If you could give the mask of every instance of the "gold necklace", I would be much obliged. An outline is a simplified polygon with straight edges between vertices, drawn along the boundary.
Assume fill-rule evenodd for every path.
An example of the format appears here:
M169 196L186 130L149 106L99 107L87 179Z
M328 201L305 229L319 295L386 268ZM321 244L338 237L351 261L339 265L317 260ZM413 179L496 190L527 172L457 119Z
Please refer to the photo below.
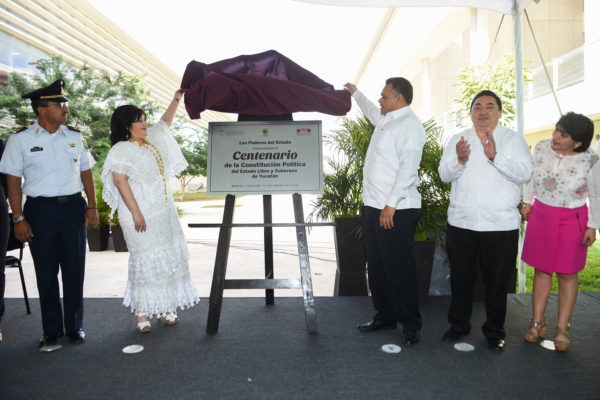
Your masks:
M130 138L129 141L134 143L138 143L140 147L146 148L151 152L154 157L156 161L163 181L165 198L165 204L168 209L168 205L167 186L166 178L164 168L164 163L159 151L156 146L151 143L146 141L133 138Z

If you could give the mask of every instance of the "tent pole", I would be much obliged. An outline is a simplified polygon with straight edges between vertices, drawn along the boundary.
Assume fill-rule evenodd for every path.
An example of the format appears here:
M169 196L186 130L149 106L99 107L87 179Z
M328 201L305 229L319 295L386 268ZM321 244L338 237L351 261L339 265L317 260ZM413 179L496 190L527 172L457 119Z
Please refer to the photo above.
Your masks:
M524 99L523 56L522 25L522 13L518 13L513 16L514 34L515 58L516 101L516 109L517 123L516 127L519 134L524 135L524 117L523 113L524 109ZM519 239L518 275L518 293L526 293L526 270L525 263L520 259L523 243L523 233L521 232Z
M522 29L522 14L520 13L514 15L513 20L514 20L515 60L516 97L517 132L523 135L524 131L523 105L524 91L523 64L523 52Z

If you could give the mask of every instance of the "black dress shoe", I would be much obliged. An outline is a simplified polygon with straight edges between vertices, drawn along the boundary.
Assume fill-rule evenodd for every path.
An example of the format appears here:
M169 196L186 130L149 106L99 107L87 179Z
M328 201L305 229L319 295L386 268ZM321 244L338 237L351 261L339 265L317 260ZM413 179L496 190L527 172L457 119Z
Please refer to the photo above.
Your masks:
M69 338L71 343L79 344L84 343L86 339L86 335L84 331L81 329L77 330L73 330L67 331L67 335Z
M396 321L380 321L375 319L365 323L359 324L357 327L361 332L374 331L382 329L396 329Z
M40 351L49 352L57 350L63 347L57 343L60 337L64 336L63 332L55 334L43 335L40 340L39 347Z
M491 350L495 352L499 352L503 351L505 345L505 341L502 339L494 338L490 338L492 339L488 339L488 346Z
M409 346L416 345L420 340L420 334L419 330L406 330L404 333L404 338L403 343L405 346Z
M449 330L444 333L442 340L446 342L453 342L457 341L460 337L467 335L469 333L464 333L457 331L452 328L449 329Z

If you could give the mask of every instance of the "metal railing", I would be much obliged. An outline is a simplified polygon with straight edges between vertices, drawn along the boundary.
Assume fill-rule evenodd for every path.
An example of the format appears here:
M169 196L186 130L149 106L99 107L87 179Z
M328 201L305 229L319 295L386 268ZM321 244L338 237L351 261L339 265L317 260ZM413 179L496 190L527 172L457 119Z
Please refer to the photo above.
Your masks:
M579 82L583 81L585 76L584 72L584 46L581 46L565 54L555 58L546 64L549 73L552 78L552 84L556 90L561 89ZM551 88L542 66L541 66L532 71L532 81L526 83L526 100L530 100L551 93Z

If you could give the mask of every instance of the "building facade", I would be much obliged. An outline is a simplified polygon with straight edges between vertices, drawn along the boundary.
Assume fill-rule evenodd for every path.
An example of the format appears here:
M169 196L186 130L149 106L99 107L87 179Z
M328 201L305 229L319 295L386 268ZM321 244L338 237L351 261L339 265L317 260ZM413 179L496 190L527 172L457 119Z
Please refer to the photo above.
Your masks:
M75 66L86 64L97 70L105 71L112 75L118 71L135 76L143 75L150 90L150 97L164 108L170 103L174 90L180 86L181 77L172 70L84 0L56 0L50 1L28 0L3 0L0 4L0 84L5 83L10 72L15 71L36 74L30 63L54 55L59 55L67 62ZM196 125L206 128L209 121L227 121L232 119L225 114L208 110L203 112L200 120L192 121ZM179 111L179 116L187 118L182 107Z
M380 38L375 41L357 81L359 87L369 86L381 77L381 64L394 64L393 75L404 76L412 82L415 89L414 109L423 120L435 118L448 134L462 130L459 123L469 117L457 113L456 99L460 96L456 85L458 72L468 64L481 65L486 63L493 65L501 62L504 56L514 54L514 17L487 10L456 7L443 9L429 9L419 22L428 21L433 27L426 31L414 24L415 15L400 9L393 9L382 23ZM539 47L557 96L562 112L573 111L587 115L595 124L595 136L592 146L596 147L600 138L600 102L595 101L596 91L600 86L600 25L595 17L600 16L600 2L593 0L542 0L530 3L526 9L537 42L536 43L523 13L523 55L531 80L525 84L525 138L532 147L541 139L550 137L553 128L560 115L537 49ZM412 54L393 54L399 40L410 40L414 42Z

